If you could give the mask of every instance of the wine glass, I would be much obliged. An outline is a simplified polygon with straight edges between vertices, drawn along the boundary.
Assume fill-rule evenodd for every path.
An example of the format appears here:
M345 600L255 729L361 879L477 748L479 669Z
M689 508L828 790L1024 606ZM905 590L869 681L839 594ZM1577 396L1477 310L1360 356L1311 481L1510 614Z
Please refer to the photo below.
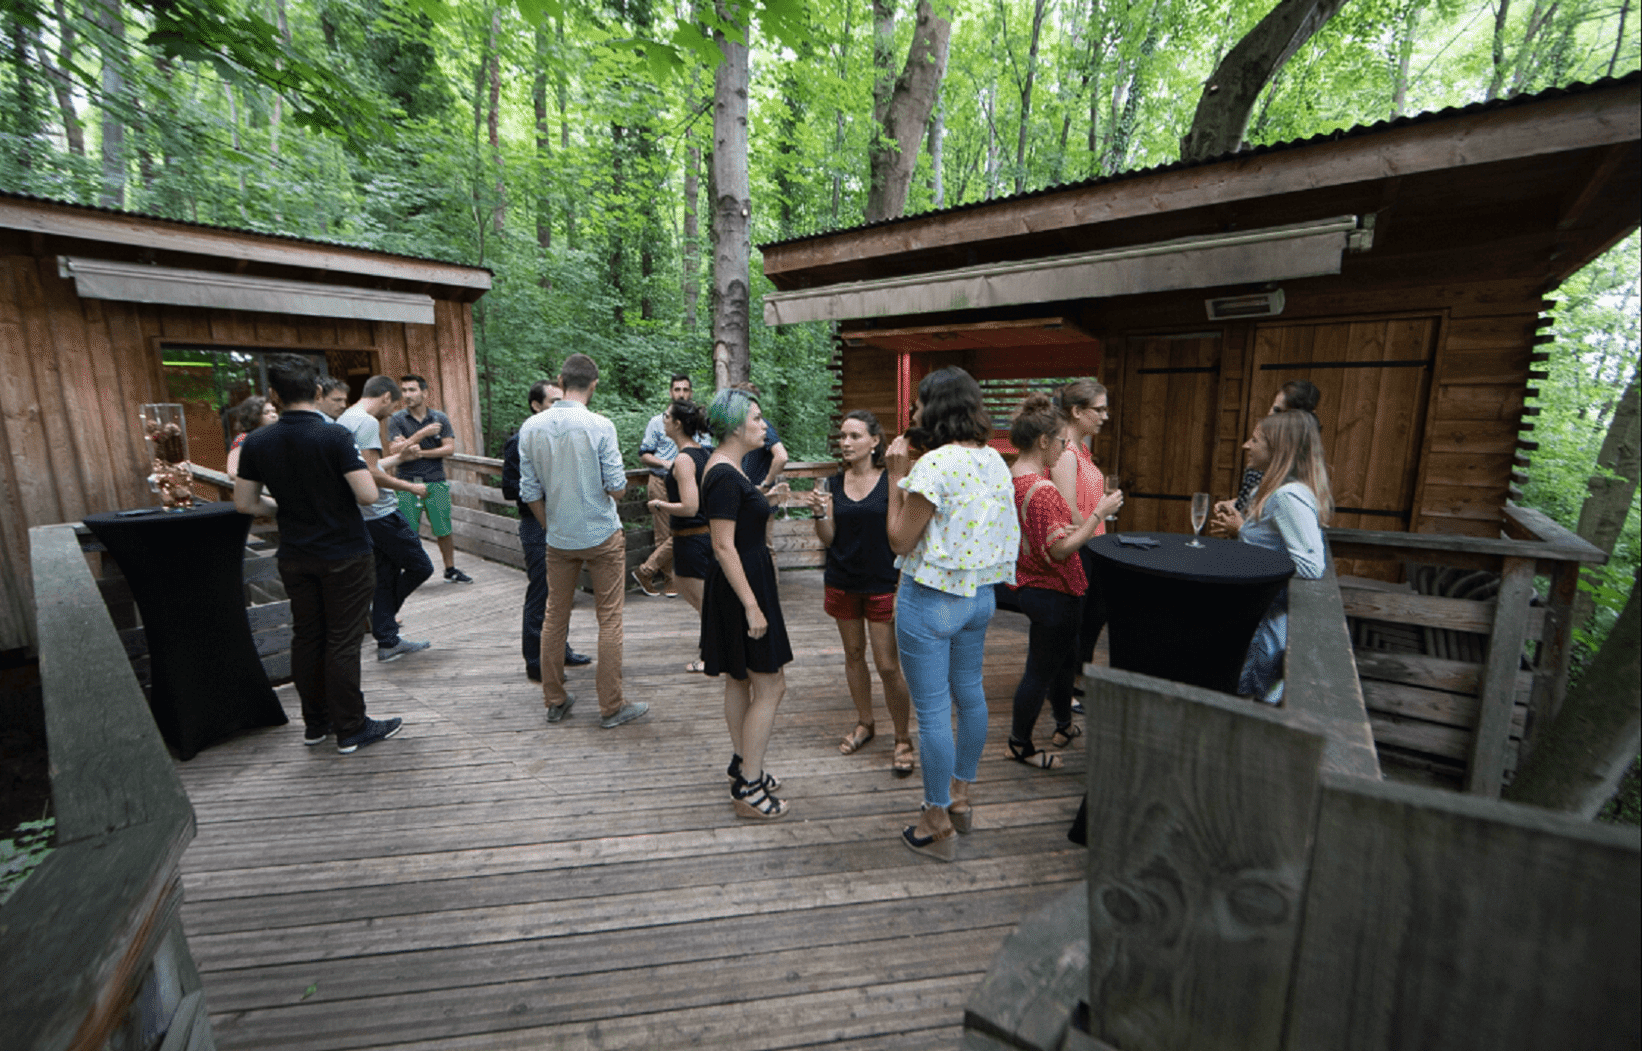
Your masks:
M770 500L775 506L775 517L783 520L789 517L788 502L790 491L790 485L784 480L771 487L769 494Z
M1197 538L1207 521L1212 496L1206 492L1197 492L1191 495L1191 518L1195 537L1184 546L1196 548L1202 548L1206 546Z
M823 513L823 508L830 510L830 487L828 478L823 477L816 479L812 490L820 500L821 507L812 512L812 516L823 521L830 516L830 513Z
M1121 489L1119 475L1115 472L1105 474L1105 488L1104 492L1108 494ZM1107 522L1115 522L1118 516L1115 512L1104 517Z

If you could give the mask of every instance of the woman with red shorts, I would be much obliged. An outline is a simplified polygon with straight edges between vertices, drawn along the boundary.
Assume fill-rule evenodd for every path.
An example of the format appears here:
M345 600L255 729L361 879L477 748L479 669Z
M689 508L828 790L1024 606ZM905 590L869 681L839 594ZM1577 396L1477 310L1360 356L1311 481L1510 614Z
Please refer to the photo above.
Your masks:
M898 778L912 774L916 757L910 735L910 694L901 672L894 631L894 604L899 575L887 537L888 481L882 463L884 436L878 420L870 411L856 410L843 417L839 442L845 468L829 480L827 493L811 491L809 499L818 538L827 548L824 609L836 621L844 649L847 684L858 715L857 725L839 744L840 753L848 756L862 749L875 735L871 674L866 661L868 639L885 694L885 702L896 732L891 768Z

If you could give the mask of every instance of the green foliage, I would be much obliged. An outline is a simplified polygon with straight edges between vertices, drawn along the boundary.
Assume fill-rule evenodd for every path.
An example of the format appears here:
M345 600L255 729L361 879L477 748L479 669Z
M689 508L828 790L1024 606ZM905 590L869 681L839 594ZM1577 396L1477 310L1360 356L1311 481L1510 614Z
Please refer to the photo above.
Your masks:
M686 173L692 153L710 152L714 29L753 44L749 158L755 244L858 223L865 203L873 119L873 10L868 0L767 0L739 5L588 4L557 0L123 0L123 45L92 17L102 4L19 0L0 7L0 186L52 198L117 206L190 220L313 237L493 268L496 282L474 313L485 452L493 454L524 415L523 392L575 350L592 354L605 371L596 405L615 419L630 457L674 370L691 371L701 392L711 388L707 237L712 209L703 156L695 198L696 235L686 234ZM908 198L911 212L1174 161L1205 78L1272 0L1047 0L1022 147L1022 102L1035 0L955 0L937 7L954 25L939 113L945 133L939 198L925 153ZM1480 0L1354 0L1288 63L1257 106L1249 139L1272 143L1393 115L1480 100L1499 71L1504 94L1636 69L1639 47L1608 0L1563 0L1529 37L1533 2L1512 4L1500 71L1493 66L1493 6ZM821 324L769 329L758 323L759 295L770 286L753 266L752 375L794 458L828 456L831 335ZM1545 386L1547 417L1565 428L1535 463L1536 500L1574 515L1599 419L1576 408L1597 379L1574 378L1562 410L1556 380ZM1613 328L1598 292L1588 317L1569 292L1557 322L1595 333ZM105 121L127 132L107 187L101 148ZM913 33L912 4L900 5L893 51L898 72ZM125 87L104 89L104 72L119 72Z
M55 818L46 818L42 820L23 822L18 825L16 838L0 840L0 905L4 904L34 869L40 865L51 852L55 828Z
M1522 503L1539 509L1567 528L1576 529L1590 477L1620 395L1637 369L1642 350L1642 334L1639 330L1639 272L1642 268L1642 240L1634 233L1565 282L1556 294L1560 298L1553 317L1548 377L1539 383L1538 414L1531 437L1539 443ZM1576 627L1575 673L1595 653L1625 604L1636 568L1642 560L1642 494L1633 495L1631 509L1609 562L1581 580L1581 587L1595 598L1595 612L1591 624Z

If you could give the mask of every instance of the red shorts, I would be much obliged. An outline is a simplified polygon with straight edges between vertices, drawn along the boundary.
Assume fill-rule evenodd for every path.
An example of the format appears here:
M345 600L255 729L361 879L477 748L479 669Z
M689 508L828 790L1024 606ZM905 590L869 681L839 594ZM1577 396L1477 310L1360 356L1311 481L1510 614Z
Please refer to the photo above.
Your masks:
M894 620L895 593L871 594L849 593L831 586L825 586L824 610L831 617L838 620L866 620L877 623L888 623Z

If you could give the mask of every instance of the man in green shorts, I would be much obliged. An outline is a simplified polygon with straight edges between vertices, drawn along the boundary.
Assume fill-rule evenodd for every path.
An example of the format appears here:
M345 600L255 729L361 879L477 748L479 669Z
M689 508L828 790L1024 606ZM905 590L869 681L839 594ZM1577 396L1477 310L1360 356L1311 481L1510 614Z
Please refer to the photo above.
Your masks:
M446 414L426 407L428 382L420 375L406 374L400 382L405 406L390 417L388 423L390 455L397 453L407 444L419 445L419 453L415 459L401 463L396 472L400 479L424 484L428 490L425 498L403 491L398 492L399 509L414 530L419 528L424 510L445 565L444 578L447 582L471 583L473 579L456 567L449 490L442 460L455 452L454 430Z

